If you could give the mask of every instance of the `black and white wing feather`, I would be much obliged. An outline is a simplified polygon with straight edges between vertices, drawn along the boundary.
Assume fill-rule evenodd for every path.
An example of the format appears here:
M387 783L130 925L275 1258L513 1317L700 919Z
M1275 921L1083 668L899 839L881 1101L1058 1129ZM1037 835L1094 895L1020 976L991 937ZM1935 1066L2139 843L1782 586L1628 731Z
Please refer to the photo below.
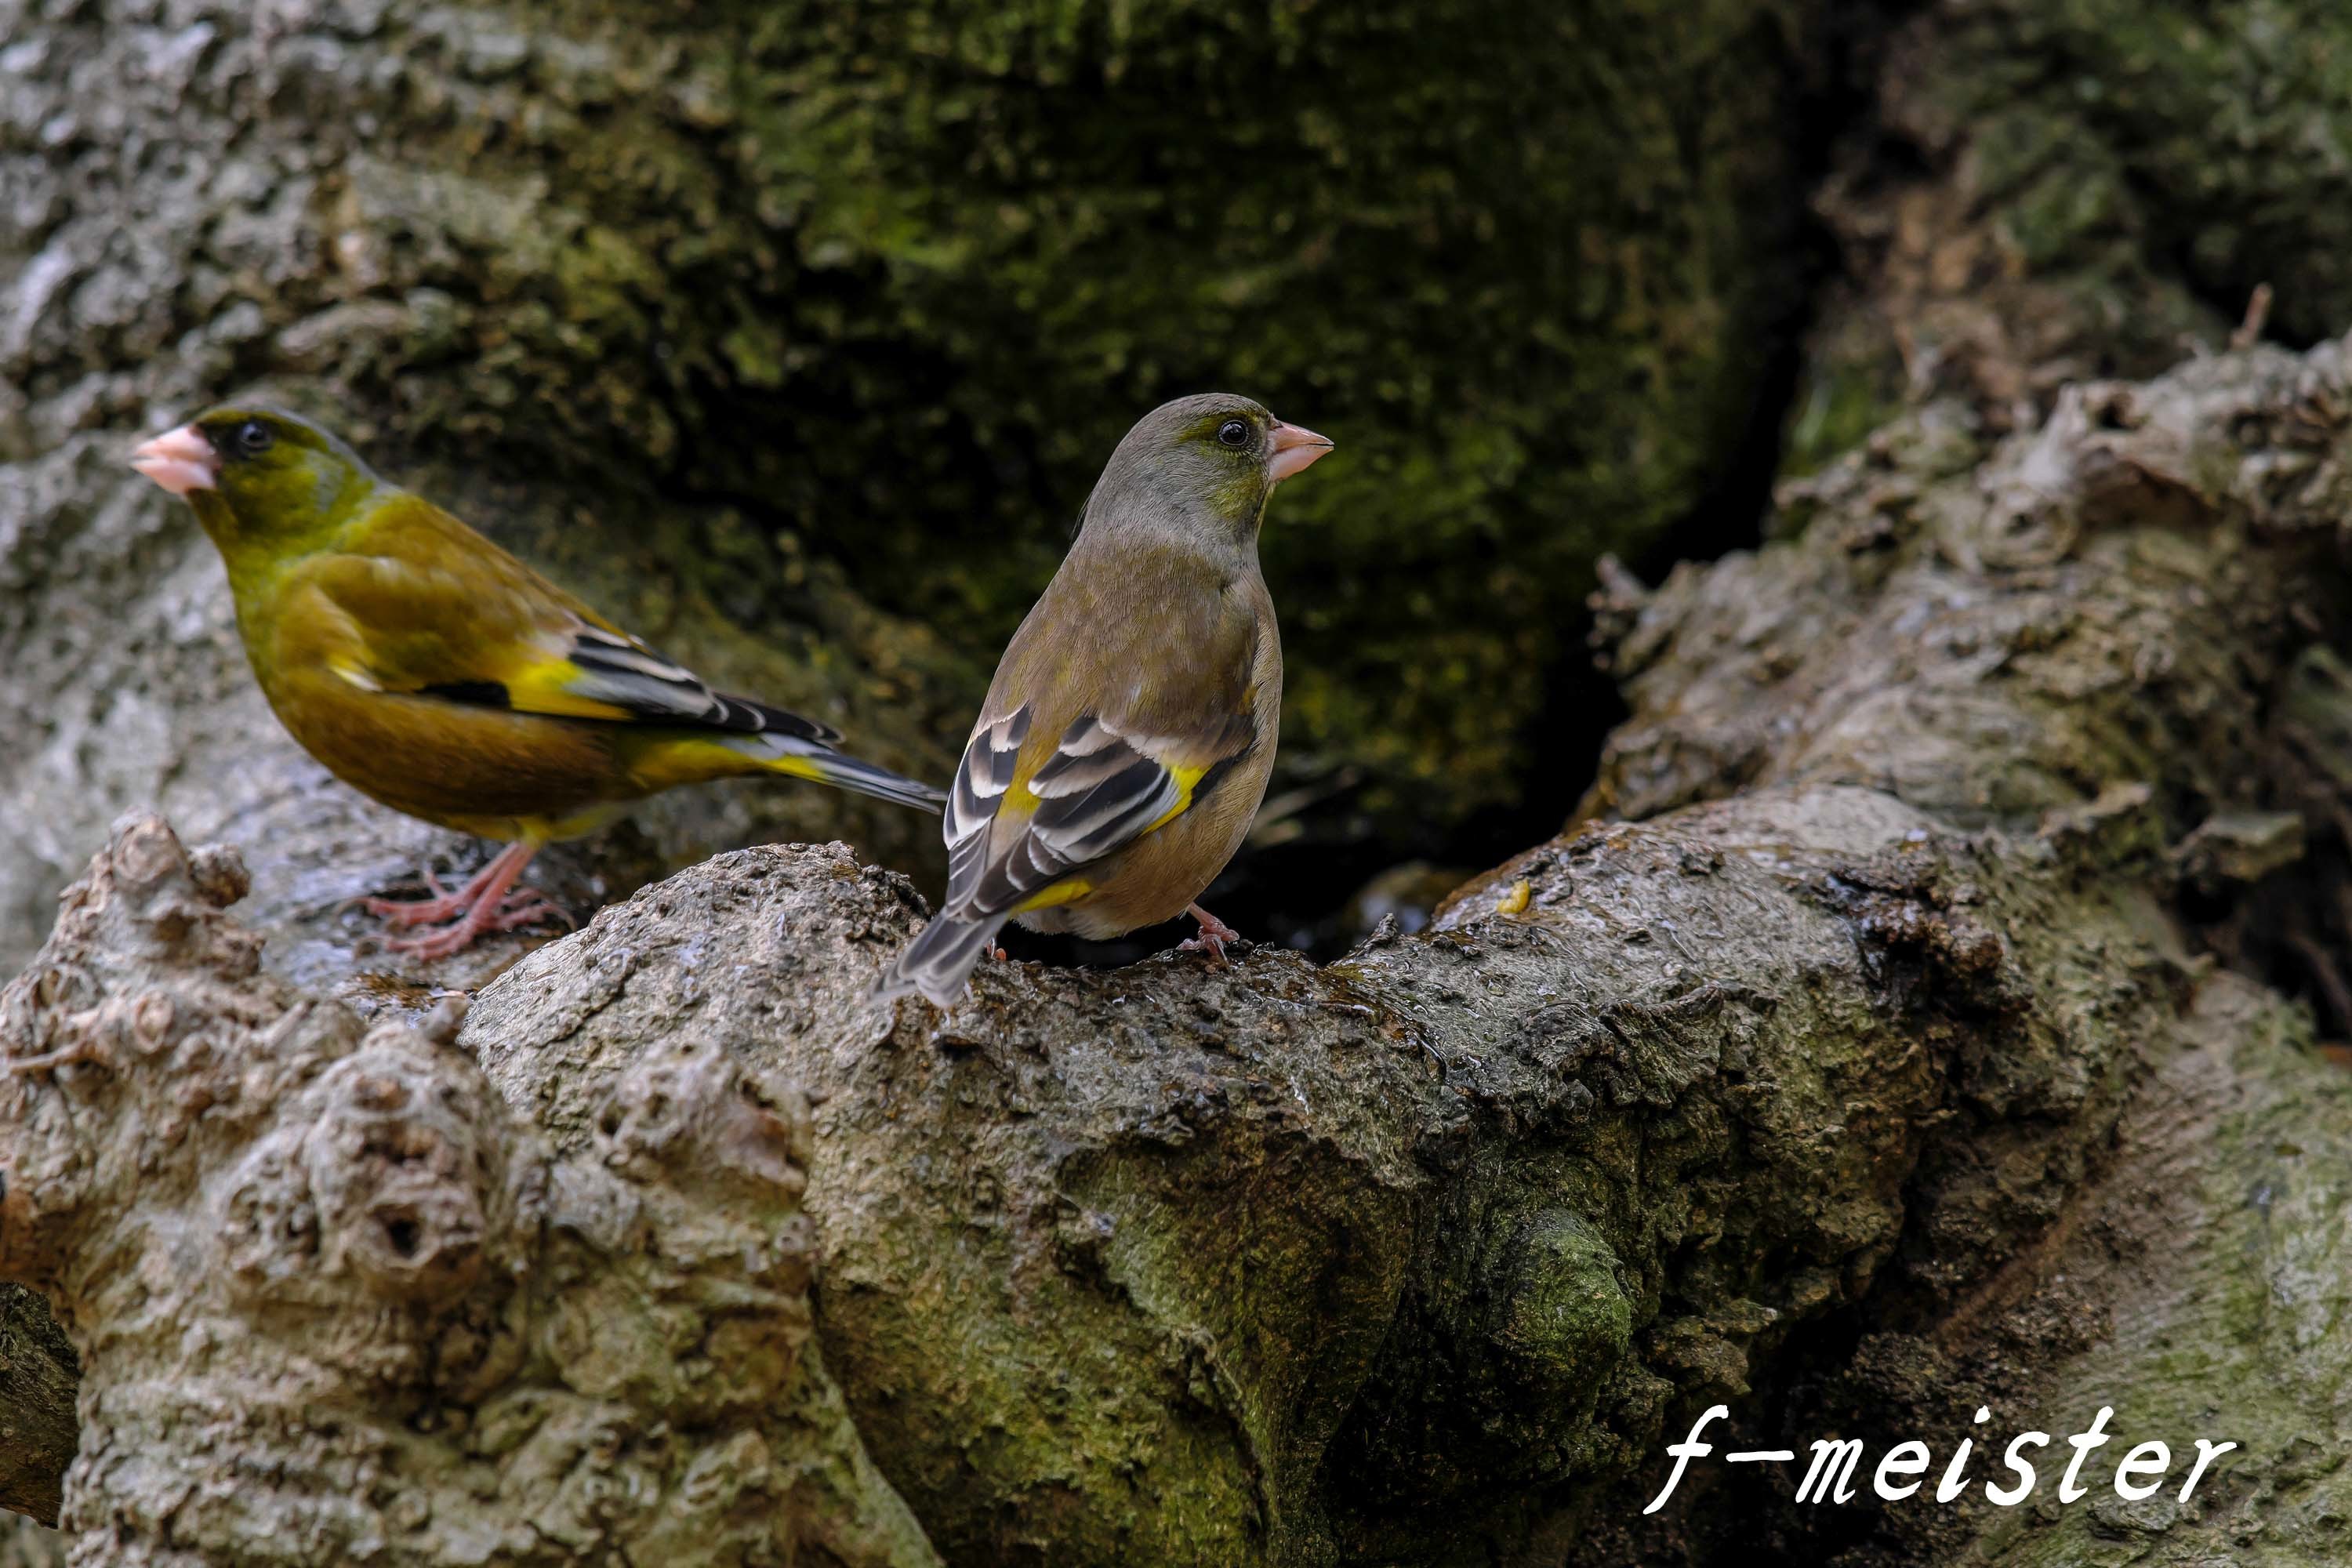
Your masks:
M618 708L634 719L740 733L783 733L829 745L841 740L839 732L812 720L745 698L717 692L694 673L633 637L582 621L572 627L564 657L573 671L561 681L565 691L578 699Z

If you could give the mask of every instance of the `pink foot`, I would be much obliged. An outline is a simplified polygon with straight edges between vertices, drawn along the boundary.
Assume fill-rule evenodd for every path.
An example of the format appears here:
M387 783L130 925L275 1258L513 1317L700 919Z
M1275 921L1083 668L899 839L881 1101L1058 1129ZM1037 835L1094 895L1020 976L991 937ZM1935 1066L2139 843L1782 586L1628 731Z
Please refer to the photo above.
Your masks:
M1224 949L1225 942L1242 940L1240 933L1195 903L1190 906L1187 911L1200 925L1196 935L1180 943L1178 950L1187 952L1209 951L1221 965L1228 962Z
M396 930L443 922L465 912L470 906L467 889L448 891L428 871L425 877L435 896L421 900L396 900L370 896L354 901L357 908Z
M414 936L386 938L381 945L386 952L434 961L463 951L485 933L515 930L551 918L572 924L572 918L536 889L516 889L513 885L536 851L536 846L520 843L507 847L478 873L457 892L443 891L428 872L426 879L437 896L423 900L368 900L363 906L397 930L427 924L436 927Z
M552 919L574 927L572 917L534 889L509 896L494 908L486 900L449 924L413 936L384 938L383 951L429 960L437 960L463 951L484 934L517 930Z
M529 854L516 855L524 846L507 846L461 887L453 890L444 886L429 867L420 870L420 877L433 896L421 900L398 900L371 897L354 900L358 907L398 931L420 925L437 925L466 914L484 899L499 897L529 861Z
M465 909L465 890L454 893L442 883L430 867L420 868L418 876L431 896L422 900L398 900L367 895L348 900L341 907L343 910L357 909L398 929L415 924L438 922L451 918ZM471 889L475 884L470 880L466 889Z
M578 930L578 919L538 889L517 889L508 894L496 917L498 922L493 929L501 931L518 929L526 925L551 921L560 923L568 931Z

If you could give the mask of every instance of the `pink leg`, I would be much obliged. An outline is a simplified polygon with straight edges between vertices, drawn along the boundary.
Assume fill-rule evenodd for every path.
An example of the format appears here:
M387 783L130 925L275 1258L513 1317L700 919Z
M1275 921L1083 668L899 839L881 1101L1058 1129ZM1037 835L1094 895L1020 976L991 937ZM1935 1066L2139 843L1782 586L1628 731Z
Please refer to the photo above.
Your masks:
M458 892L425 902L437 907L434 914L415 916L409 913L423 906L416 903L394 904L392 919L403 926L454 916L448 924L415 936L387 939L385 950L434 961L461 952L486 932L513 930L552 915L569 920L538 889L514 890L513 885L537 851L537 845L518 843L508 846Z
M1240 940L1241 933L1224 923L1196 902L1188 907L1187 913L1196 920L1200 928L1196 935L1180 944L1180 951L1192 952L1211 951L1221 964L1226 962L1224 945L1225 942Z

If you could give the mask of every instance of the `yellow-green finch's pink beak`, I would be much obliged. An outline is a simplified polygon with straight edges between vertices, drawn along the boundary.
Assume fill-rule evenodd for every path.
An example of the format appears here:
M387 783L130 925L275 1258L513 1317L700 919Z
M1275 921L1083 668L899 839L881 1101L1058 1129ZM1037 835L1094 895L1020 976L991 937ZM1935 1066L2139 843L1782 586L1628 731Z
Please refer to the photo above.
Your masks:
M135 447L130 465L172 495L184 497L193 490L215 488L219 468L218 457L206 437L193 424L169 430Z
M1272 426L1272 451L1267 462L1268 482L1276 483L1305 469L1332 449L1335 443L1326 437L1305 428L1277 421Z

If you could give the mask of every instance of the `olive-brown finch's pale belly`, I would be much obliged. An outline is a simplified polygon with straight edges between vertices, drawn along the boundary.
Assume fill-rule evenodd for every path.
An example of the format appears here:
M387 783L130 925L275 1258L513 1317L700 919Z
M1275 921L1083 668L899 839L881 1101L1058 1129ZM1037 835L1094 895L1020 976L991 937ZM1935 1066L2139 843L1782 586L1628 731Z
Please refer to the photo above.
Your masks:
M324 694L268 692L277 713L295 740L341 780L387 806L446 827L494 838L562 838L591 831L617 816L639 794L615 746L619 729L394 694Z

